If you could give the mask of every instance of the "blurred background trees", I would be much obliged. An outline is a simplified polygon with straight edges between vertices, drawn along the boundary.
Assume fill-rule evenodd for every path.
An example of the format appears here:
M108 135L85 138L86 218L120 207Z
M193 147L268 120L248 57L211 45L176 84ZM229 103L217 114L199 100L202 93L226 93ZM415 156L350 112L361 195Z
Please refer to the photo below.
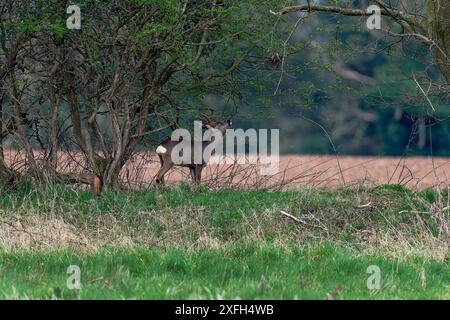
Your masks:
M367 16L348 16L333 12L309 11L307 1L293 1L290 5L299 4L284 10L292 12L278 16L274 30L279 33L278 42L273 42L271 50L281 56L285 56L284 66L267 70L258 83L266 82L266 86L258 86L244 94L246 102L241 110L243 121L238 125L251 126L270 126L282 128L281 150L285 153L329 153L334 151L322 129L327 130L341 154L380 155L450 155L449 116L450 99L448 82L443 71L450 67L450 60L436 57L436 46L426 41L433 41L433 33L426 26L434 23L434 27L445 34L435 41L445 50L445 38L450 32L449 19L428 17L427 4L437 5L435 1L418 0L390 1L389 5L381 1L311 1L312 5L329 7L354 9L364 13L368 5L376 4L404 12L425 26L404 26L386 12L382 17L380 30L369 30L366 26ZM439 15L450 7L450 1L442 1ZM424 35L428 40L421 39L416 35ZM274 11L283 10L273 7Z

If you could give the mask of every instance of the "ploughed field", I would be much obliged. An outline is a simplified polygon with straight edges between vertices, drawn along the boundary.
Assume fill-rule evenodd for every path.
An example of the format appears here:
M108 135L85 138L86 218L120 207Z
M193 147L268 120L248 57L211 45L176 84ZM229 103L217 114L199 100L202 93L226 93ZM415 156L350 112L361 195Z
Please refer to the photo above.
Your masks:
M209 164L203 172L203 183L213 189L229 188L250 189L266 188L272 190L307 187L339 187L358 184L373 186L385 184L398 184L416 190L421 190L432 187L447 188L450 184L450 158L428 157L383 157L341 156L285 155L280 157L278 172L274 175L261 175L261 168L268 165L254 164L244 163L230 161L224 164ZM122 173L122 181L132 189L146 188L152 185L153 180L160 166L158 156L148 153L139 153L128 162ZM81 172L85 171L84 159L82 155L75 153L61 152L59 158L59 170L66 172ZM175 184L189 179L189 169L177 167L171 170L166 176L166 183ZM7 150L5 154L7 163L13 167L20 169L24 168L24 156L13 150Z
M277 187L281 184L285 187L293 188L306 187L341 187L346 185L363 184L373 185L390 184L399 184L412 189L420 190L433 187L445 188L450 186L450 158L412 157L401 158L397 157L327 156L290 155L280 157L280 164L278 173L273 176L260 174L261 165L239 164L208 165L204 172L204 180L208 183L219 181L225 184L247 187L256 185L264 187ZM188 178L188 170L178 169L171 172L168 176L168 182L176 182ZM159 168L159 162L147 164L145 176L147 181L151 181Z

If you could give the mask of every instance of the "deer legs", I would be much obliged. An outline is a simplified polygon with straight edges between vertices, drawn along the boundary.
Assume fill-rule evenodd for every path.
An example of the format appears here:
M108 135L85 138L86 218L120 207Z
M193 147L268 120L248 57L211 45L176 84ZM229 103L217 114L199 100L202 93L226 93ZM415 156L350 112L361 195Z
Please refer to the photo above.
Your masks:
M173 167L173 163L169 160L166 159L165 162L161 157L160 159L161 163L161 167L157 173L155 181L157 185L164 185L165 181L164 180L164 175Z
M196 183L200 183L201 181L202 169L203 171L204 165L197 165L194 167L190 167L190 173L191 177L195 184Z
M164 177L167 172L174 166L173 162L169 159L160 158L161 163L161 167L158 172L155 179L156 185L163 185L165 184ZM202 171L204 167L204 165L197 165L189 167L191 177L194 182L194 183L198 184L202 181L201 180Z

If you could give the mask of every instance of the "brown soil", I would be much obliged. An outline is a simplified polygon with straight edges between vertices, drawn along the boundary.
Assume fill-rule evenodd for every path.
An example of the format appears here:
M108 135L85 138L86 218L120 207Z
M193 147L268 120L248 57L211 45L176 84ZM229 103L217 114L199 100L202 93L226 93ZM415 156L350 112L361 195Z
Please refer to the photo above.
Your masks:
M412 157L373 157L351 156L322 156L293 155L280 157L280 172L273 176L263 176L259 174L260 165L239 164L229 165L208 165L203 174L203 182L211 187L221 188L225 187L258 188L264 187L272 189L276 189L282 186L291 188L304 187L333 187L361 183L373 185L390 183L403 185L413 189L422 189L432 187L448 188L450 184L450 158ZM160 166L156 156L147 154L139 154L130 161L122 173L123 180L130 188L144 188L150 186ZM83 157L79 154L70 156L66 153L60 153L59 171L83 171L82 167ZM188 170L184 168L176 168L167 173L166 180L169 184L189 180ZM23 156L14 151L8 150L5 154L8 165L20 169L24 167Z
M403 185L413 189L423 189L433 187L448 188L450 184L450 158L409 157L405 158L391 157L378 157L344 156L340 157L330 156L318 156L293 155L280 157L280 172L274 176L261 176L255 166L249 165L240 165L236 167L223 165L209 165L205 170L204 178L206 182L217 179L222 175L222 180L231 180L229 171L233 171L237 174L232 180L239 185L246 184L250 186L254 183L259 183L263 186L275 185L283 181L290 187L335 187L352 184L370 184L374 185L391 183ZM145 179L150 181L159 168L159 163L150 163L145 169ZM186 169L181 174L175 170L169 176L169 182L175 182L189 178Z

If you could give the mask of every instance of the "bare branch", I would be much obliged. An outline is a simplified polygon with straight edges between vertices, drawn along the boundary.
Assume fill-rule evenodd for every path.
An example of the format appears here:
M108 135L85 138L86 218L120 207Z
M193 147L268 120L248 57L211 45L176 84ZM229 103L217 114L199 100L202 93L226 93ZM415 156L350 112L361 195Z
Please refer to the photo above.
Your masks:
M328 12L336 13L341 14L347 16L365 16L372 15L365 10L350 8L332 6L328 6L312 4L302 4L283 8L277 12L271 11L269 12L276 16L282 16L290 13L297 12L307 12L311 11ZM386 8L382 8L380 11L381 15L387 16L391 16L397 20L401 20L407 22L408 24L425 30L424 23L415 16L408 14L396 9Z

